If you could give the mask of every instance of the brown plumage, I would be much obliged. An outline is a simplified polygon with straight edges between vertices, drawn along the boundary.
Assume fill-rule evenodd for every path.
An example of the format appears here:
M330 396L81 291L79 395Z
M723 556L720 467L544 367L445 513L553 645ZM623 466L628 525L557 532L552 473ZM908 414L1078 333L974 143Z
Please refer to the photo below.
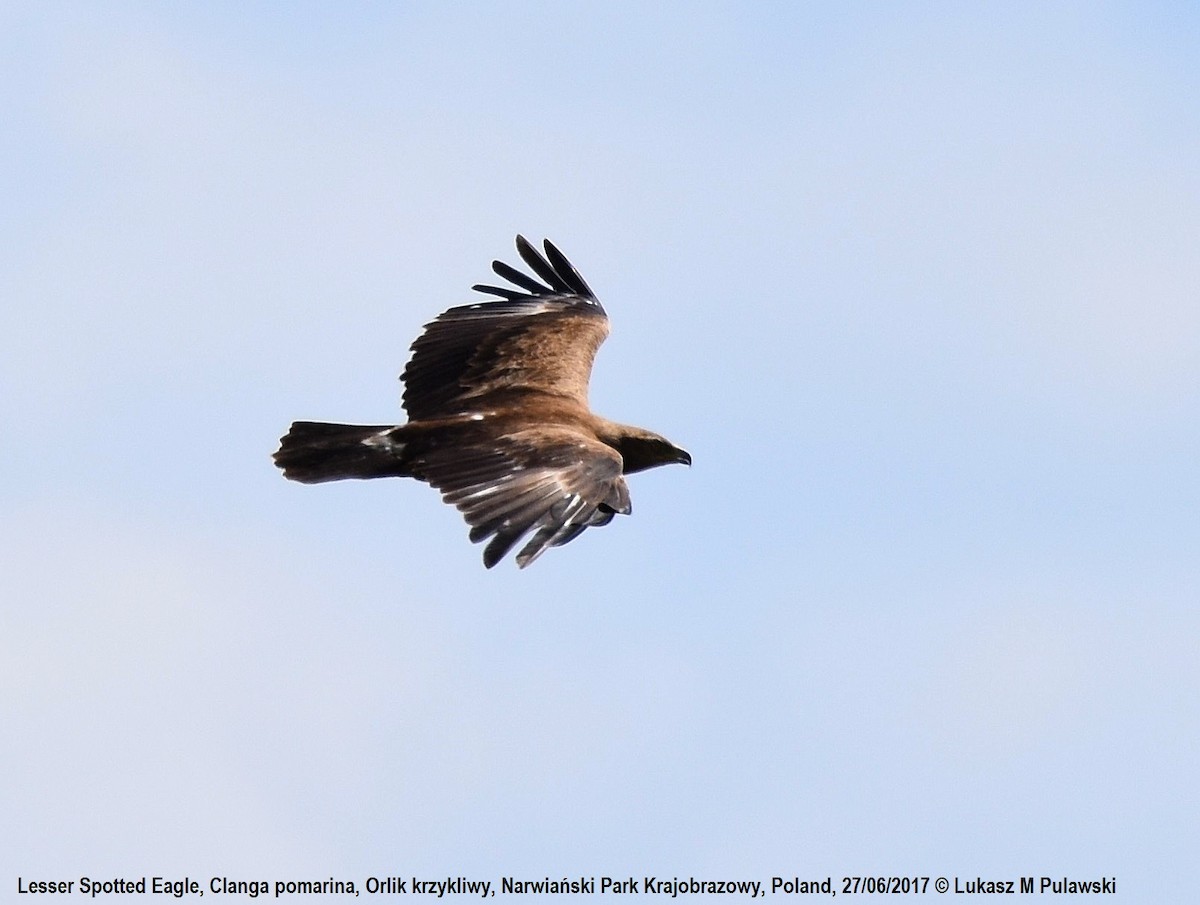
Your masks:
M414 477L432 485L465 516L473 543L491 538L482 558L489 569L532 531L515 559L523 569L549 547L566 544L589 527L606 525L617 514L631 513L630 495L623 475L670 463L692 464L690 455L655 433L599 418L588 408L587 391L594 355L610 330L607 315L595 295L560 251L546 239L544 257L520 235L516 241L519 254L542 282L498 260L492 269L518 289L476 285L473 289L499 298L449 309L428 325L411 347L412 356L402 376L406 388L402 399L410 420L402 426L362 426L295 421L273 458L287 478L306 483L391 476Z

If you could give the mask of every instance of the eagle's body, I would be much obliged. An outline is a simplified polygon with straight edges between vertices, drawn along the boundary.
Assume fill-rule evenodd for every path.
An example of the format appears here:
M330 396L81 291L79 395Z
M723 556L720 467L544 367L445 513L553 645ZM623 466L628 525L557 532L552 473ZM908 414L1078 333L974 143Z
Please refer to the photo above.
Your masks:
M610 330L603 306L560 251L547 240L545 259L521 236L517 236L517 251L546 285L497 260L492 269L521 290L478 285L473 288L500 298L450 309L431 322L412 346L413 355L403 374L404 404L410 420L402 426L364 426L295 422L273 458L288 478L307 483L353 478L413 477L430 483L466 516L472 542L492 537L483 555L489 569L529 532L534 533L517 555L518 566L527 566L548 547L566 544L588 527L607 524L615 514L632 511L624 475L670 462L691 463L690 455L655 433L602 419L588 409L587 392L594 355Z

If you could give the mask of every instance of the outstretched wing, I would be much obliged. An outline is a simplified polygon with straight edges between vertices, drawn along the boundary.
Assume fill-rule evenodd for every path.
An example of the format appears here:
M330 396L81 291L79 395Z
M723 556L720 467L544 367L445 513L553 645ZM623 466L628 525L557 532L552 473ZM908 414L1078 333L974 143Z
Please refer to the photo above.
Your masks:
M621 472L621 458L610 446L565 428L531 428L501 437L486 445L435 447L412 462L413 472L440 490L444 500L460 510L471 527L470 538L475 543L491 537L483 556L485 566L491 568L531 531L533 535L515 557L523 569L549 547L568 543L589 527L607 524L616 513L627 514L631 511L629 492Z
M595 353L609 332L608 318L601 304L571 264L551 242L545 240L545 257L520 235L515 239L519 254L542 282L500 261L493 261L494 271L519 289L477 285L472 288L500 299L449 309L428 325L411 347L413 354L401 378L405 382L404 405L411 420L433 419L479 408L489 395L515 391L534 391L568 398L586 408L588 384Z

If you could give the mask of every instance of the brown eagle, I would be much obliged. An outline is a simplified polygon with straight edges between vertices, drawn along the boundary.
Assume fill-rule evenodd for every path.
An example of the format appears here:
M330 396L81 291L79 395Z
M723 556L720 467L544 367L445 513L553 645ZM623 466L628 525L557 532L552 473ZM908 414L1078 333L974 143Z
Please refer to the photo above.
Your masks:
M410 420L402 426L362 426L301 421L293 423L273 458L286 477L306 484L353 478L414 477L432 485L466 517L472 543L491 538L482 557L489 569L528 534L534 532L515 557L520 568L527 566L549 547L567 544L589 527L607 525L615 514L631 513L630 494L623 475L670 463L692 464L690 454L656 433L604 419L590 412L586 395L594 356L611 328L601 303L559 249L546 239L544 257L523 236L516 236L517 252L542 282L500 261L493 261L493 271L518 289L476 284L473 289L499 298L451 308L429 323L411 348L412 356L403 373L403 403Z

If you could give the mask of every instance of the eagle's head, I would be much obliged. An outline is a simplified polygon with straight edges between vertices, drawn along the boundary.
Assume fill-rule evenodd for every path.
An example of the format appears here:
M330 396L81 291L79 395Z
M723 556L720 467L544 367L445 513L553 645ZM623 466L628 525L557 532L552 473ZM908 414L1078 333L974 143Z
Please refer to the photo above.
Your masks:
M690 453L672 443L664 437L653 432L638 428L622 426L612 445L621 454L623 461L622 473L629 474L668 464L684 464L689 466L693 463Z

